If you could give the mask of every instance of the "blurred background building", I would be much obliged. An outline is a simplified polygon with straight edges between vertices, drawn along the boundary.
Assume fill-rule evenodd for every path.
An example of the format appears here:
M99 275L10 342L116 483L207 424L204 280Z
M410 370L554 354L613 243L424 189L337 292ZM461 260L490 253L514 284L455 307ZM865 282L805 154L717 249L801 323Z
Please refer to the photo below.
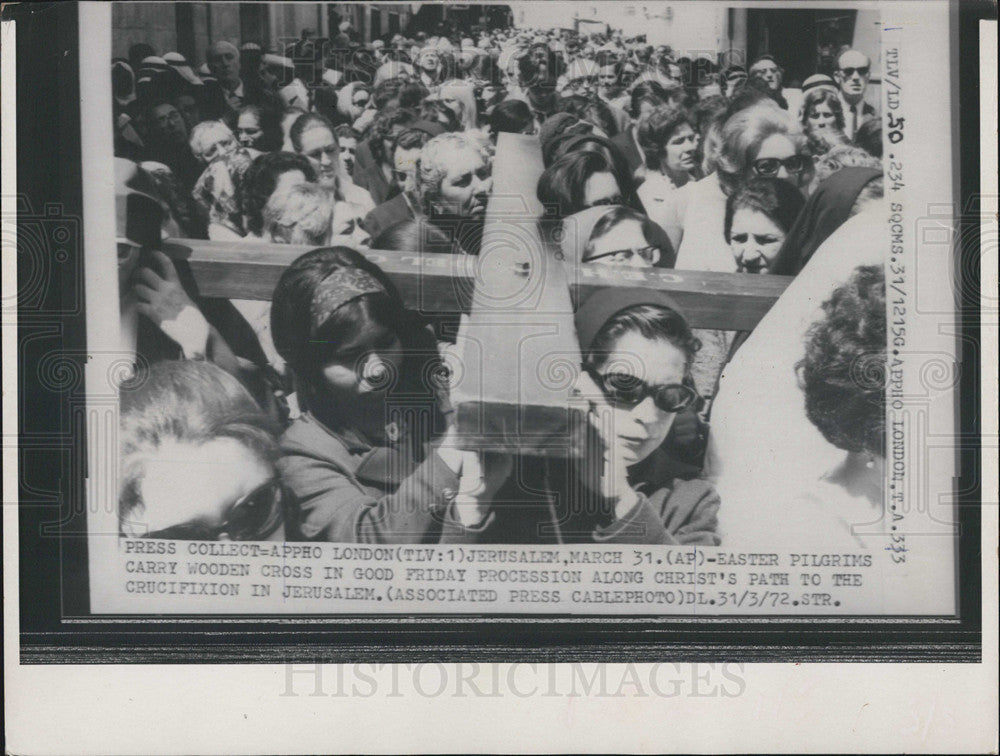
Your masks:
M872 58L872 83L876 85L880 76L879 53L880 30L877 11L865 9L795 8L731 8L720 2L631 2L627 0L598 0L584 3L544 0L503 4L409 3L271 3L243 2L114 3L114 56L125 56L131 44L146 41L160 53L177 50L196 66L204 62L204 53L210 41L224 39L239 44L255 42L265 49L278 50L301 38L335 39L345 21L361 43L399 33L412 37L415 33L466 35L478 28L568 29L585 35L618 31L625 38L644 37L649 44L669 44L678 56L705 57L724 63L745 63L766 52L775 56L786 69L786 84L793 86L813 72L829 68L838 49L851 46L861 50Z

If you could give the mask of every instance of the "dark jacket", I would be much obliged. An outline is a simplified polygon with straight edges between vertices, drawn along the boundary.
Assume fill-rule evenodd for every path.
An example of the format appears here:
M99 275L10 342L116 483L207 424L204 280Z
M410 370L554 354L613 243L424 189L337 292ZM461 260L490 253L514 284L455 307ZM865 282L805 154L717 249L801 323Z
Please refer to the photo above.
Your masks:
M366 215L362 224L374 240L385 230L399 223L410 220L416 217L410 204L405 195L401 193L376 207Z
M283 481L294 498L293 511L286 515L289 538L335 542L400 543L437 543L441 538L445 509L458 487L458 478L428 444L415 444L404 438L390 446L371 445L352 433L336 433L307 413L292 423L281 439L282 458L278 465Z
M630 471L630 483L639 495L637 504L622 519L615 519L613 501L580 495L580 487L570 465L561 461L517 460L515 472L494 498L493 510L478 527L464 528L449 511L442 542L493 543L591 543L719 545L717 514L720 503L719 495L706 480L676 477L690 474L690 467L673 461L661 448Z
M368 190L376 206L383 204L398 192L398 188L391 184L385 176L381 166L371 151L368 141L359 142L355 157L355 168L353 174L354 183L358 186Z
M630 126L611 139L612 144L618 147L628 163L629 168L633 175L644 163L643 157L636 144L634 134L634 126Z

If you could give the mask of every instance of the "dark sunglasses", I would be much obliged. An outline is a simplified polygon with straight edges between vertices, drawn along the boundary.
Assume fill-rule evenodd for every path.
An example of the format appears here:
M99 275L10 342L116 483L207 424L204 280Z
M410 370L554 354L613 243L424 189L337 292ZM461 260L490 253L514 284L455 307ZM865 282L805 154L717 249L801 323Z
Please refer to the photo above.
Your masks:
M150 538L184 540L218 540L221 535L225 534L229 540L240 541L263 540L273 534L282 521L281 512L281 504L283 497L283 489L280 479L275 478L258 487L234 503L230 508L223 523L213 527L197 522L183 523L157 531L147 533L143 537Z
M854 74L856 72L863 77L868 75L870 71L870 66L864 66L862 67L847 67L840 70L845 78L851 78Z
M651 386L641 379L627 373L614 372L603 374L592 366L584 366L585 370L600 387L608 401L615 405L630 407L636 407L648 397L652 397L655 405L662 411L670 413L677 413L692 405L697 400L697 393L692 387L682 384L672 384Z
M794 155L786 159L770 158L763 158L753 161L752 168L755 174L762 177L772 177L776 176L782 166L790 173L796 174L802 172L806 167L807 161L802 155Z

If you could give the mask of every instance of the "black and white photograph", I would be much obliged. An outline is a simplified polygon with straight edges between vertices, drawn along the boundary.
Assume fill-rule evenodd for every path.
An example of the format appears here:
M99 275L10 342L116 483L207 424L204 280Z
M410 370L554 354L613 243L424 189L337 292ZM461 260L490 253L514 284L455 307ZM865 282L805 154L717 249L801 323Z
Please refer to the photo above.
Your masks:
M293 665L329 662L719 662L720 697L754 688L743 661L983 662L982 595L996 589L996 563L995 404L982 369L995 358L996 296L995 167L982 169L997 106L978 85L988 9L960 2L670 2L519 0L510 3L86 2L4 13L4 91L4 182L4 287L5 423L5 586L18 594L22 664L285 663L274 695L295 696ZM686 749L741 750L736 741L684 742Z
M904 313L902 239L891 223L903 162L881 111L897 105L898 53L885 48L878 8L786 11L722 6L602 6L572 11L560 3L471 6L348 4L118 4L111 8L110 102L118 288L101 291L103 305L118 296L117 323L93 315L115 359L110 390L117 392L117 460L105 482L115 504L89 520L91 611L328 612L427 611L719 614L953 614L956 522L949 501L910 512L906 471L890 451L916 441L891 400L904 394L898 315ZM953 402L945 377L921 398L939 410ZM89 247L87 262L110 279L110 255Z

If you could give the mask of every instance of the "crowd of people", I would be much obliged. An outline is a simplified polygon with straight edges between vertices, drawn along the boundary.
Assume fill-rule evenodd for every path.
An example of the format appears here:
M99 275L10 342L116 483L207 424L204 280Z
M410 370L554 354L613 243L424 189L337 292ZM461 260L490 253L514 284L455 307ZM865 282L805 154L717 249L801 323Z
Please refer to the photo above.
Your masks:
M497 30L470 37L388 35L363 45L346 23L332 45L305 38L281 51L215 40L198 69L182 55L137 44L112 64L119 221L119 273L123 336L137 356L135 378L122 388L123 474L119 513L122 534L160 537L400 542L718 544L726 505L706 477L712 406L722 373L748 334L691 328L681 308L661 291L601 290L577 305L575 317L582 358L576 393L590 400L583 459L524 458L463 450L448 395L449 344L440 323L407 309L397 289L363 250L476 255L480 250L499 132L537 137L544 165L536 196L545 208L545 231L572 265L611 265L798 276L844 222L882 199L880 121L866 96L871 67L867 54L844 47L832 72L818 72L789 89L780 62L767 54L745 67L689 58L615 33L586 37L564 31ZM807 342L787 345L803 357L798 367L809 419L863 471L882 458L882 389L852 382L853 359L885 353L884 280L870 265L839 284ZM287 267L268 303L200 297L182 255L170 256L165 237L313 247Z

